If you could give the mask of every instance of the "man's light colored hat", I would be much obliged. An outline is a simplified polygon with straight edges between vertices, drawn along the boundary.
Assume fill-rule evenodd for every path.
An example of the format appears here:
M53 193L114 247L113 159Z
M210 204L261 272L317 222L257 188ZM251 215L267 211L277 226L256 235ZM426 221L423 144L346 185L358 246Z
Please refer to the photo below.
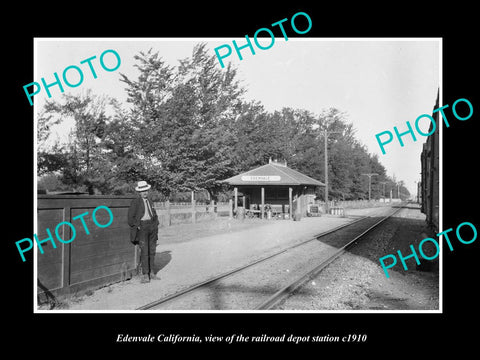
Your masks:
M140 192L145 191L150 189L152 187L145 181L139 181L135 190Z

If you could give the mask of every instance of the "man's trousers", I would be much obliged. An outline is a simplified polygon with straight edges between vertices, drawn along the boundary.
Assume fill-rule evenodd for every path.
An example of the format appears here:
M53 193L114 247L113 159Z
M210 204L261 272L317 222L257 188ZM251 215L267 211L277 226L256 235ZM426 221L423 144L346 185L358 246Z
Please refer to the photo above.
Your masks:
M151 219L146 221L141 221L140 228L137 234L137 240L139 241L140 253L140 260L142 268L142 274L148 274L154 271L154 265L156 249L157 242L158 236L158 226Z

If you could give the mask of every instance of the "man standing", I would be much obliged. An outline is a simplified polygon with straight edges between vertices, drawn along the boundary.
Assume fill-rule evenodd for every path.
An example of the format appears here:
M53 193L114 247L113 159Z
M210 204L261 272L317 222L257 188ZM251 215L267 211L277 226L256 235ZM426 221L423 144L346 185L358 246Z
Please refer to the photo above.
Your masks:
M145 181L139 181L135 190L141 195L132 201L128 213L128 223L130 227L130 241L134 244L139 244L140 250L140 258L142 269L142 274L141 283L147 283L151 280L160 280L153 271L156 249L156 245L158 237L158 225L159 223L157 214L148 198L148 190L152 187Z

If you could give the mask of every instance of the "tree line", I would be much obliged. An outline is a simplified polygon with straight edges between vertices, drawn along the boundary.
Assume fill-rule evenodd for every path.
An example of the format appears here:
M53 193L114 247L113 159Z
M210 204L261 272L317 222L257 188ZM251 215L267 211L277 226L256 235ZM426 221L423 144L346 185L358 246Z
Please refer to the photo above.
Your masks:
M38 140L37 163L39 189L84 191L90 193L122 195L132 193L138 180L145 180L150 183L160 198L166 199L180 192L206 190L212 200L224 196L229 190L218 181L267 163L270 158L286 161L288 166L316 179L324 182L324 128L328 131L329 198L345 200L368 198L368 179L363 173L378 173L372 179L372 198L379 198L393 189L393 196L397 197L398 188L405 197L409 195L403 184L387 176L386 171L376 155L369 154L366 148L355 137L355 129L348 121L348 114L334 108L326 109L318 115L304 109L283 108L269 113L259 101L245 101L243 97L246 91L238 79L236 70L231 64L222 69L217 66L215 56L207 53L206 44L195 45L190 57L180 60L178 66L172 67L165 63L157 52L141 52L134 57L139 75L134 80L121 73L121 81L125 87L128 106L124 106L112 97L95 95L90 91L77 95L64 94L61 99L47 101L38 115ZM52 143L49 139L51 128L67 120L74 122L67 141ZM319 190L319 197L323 199L323 190Z

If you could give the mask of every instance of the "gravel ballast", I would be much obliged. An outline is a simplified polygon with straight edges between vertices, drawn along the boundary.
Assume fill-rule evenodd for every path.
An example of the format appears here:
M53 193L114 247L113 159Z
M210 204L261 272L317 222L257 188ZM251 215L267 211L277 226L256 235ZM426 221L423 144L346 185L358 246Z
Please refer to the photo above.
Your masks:
M367 235L354 247L332 263L316 278L308 282L296 294L277 306L276 310L391 310L439 310L439 267L438 258L433 261L422 260L423 267L417 268L414 258L406 261L409 270L404 270L398 259L398 265L389 270L390 278L386 277L378 259L388 254L396 254L399 249L405 256L411 253L408 246L412 244L417 250L419 242L427 237L434 236L426 225L424 216L415 205L409 205L408 209L403 209L395 216Z

